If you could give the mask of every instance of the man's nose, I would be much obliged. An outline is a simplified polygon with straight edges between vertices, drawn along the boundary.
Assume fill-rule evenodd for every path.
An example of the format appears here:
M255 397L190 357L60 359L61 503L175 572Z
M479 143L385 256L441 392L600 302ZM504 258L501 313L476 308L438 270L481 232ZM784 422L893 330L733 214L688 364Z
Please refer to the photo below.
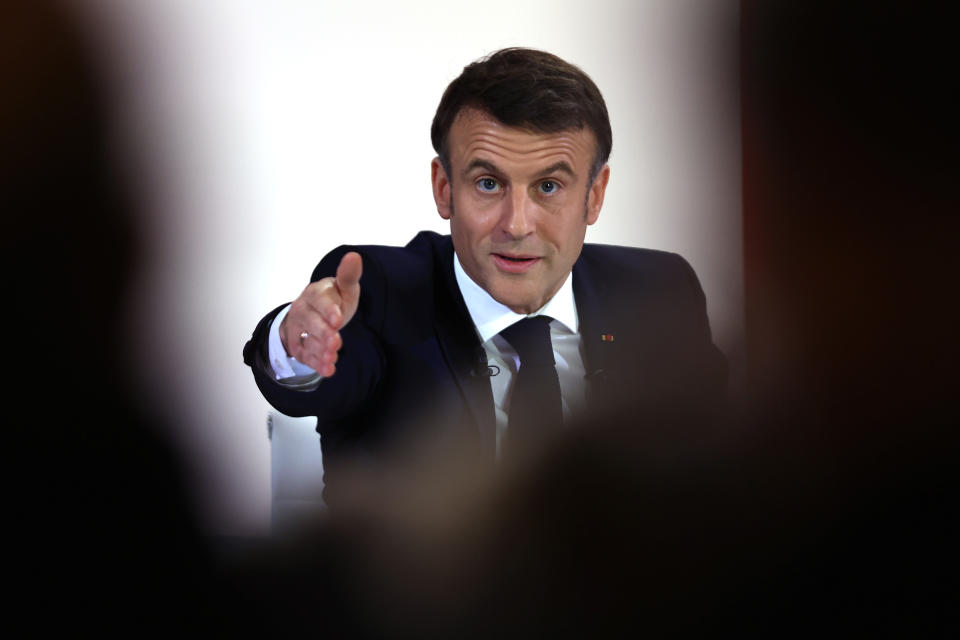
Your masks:
M515 190L505 202L505 208L501 220L501 229L512 239L520 239L534 232L535 228L535 204L524 190Z

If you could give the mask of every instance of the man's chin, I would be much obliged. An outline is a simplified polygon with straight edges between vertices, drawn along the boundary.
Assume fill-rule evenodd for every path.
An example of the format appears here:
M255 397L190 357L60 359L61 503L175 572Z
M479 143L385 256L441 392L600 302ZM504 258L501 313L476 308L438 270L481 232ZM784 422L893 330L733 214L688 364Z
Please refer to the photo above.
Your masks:
M497 291L498 292L490 292L492 297L498 302L509 308L516 313L527 314L534 312L542 306L537 296L527 293Z

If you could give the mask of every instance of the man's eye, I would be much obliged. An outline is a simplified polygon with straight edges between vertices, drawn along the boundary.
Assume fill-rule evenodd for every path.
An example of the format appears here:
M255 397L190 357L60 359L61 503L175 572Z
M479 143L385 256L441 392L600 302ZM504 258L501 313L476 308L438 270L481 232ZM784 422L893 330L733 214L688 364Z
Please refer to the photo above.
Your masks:
M540 183L540 191L545 194L550 194L555 192L559 188L556 182L548 180Z
M491 193L495 192L499 190L499 183L495 180L491 178L483 178L478 181L477 185L479 190L483 192Z

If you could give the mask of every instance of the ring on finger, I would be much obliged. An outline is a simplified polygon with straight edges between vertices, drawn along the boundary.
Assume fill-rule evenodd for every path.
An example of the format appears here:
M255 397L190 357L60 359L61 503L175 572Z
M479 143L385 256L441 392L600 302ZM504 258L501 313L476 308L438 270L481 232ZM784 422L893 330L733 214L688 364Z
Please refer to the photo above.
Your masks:
M299 335L299 340L301 347L304 345L304 341L309 337L309 335L307 331L302 331Z

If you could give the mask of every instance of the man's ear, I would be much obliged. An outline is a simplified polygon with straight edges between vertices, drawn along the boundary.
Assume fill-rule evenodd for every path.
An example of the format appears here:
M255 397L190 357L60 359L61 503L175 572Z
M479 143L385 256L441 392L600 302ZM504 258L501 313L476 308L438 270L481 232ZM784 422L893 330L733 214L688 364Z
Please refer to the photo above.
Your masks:
M610 176L610 169L609 164L606 164L598 173L589 189L587 203L587 214L586 221L589 226L593 224L597 221L604 200L605 192Z
M439 215L444 219L448 220L451 216L451 183L444 168L438 157L432 159L431 168L431 177L433 190L433 194L437 207Z

